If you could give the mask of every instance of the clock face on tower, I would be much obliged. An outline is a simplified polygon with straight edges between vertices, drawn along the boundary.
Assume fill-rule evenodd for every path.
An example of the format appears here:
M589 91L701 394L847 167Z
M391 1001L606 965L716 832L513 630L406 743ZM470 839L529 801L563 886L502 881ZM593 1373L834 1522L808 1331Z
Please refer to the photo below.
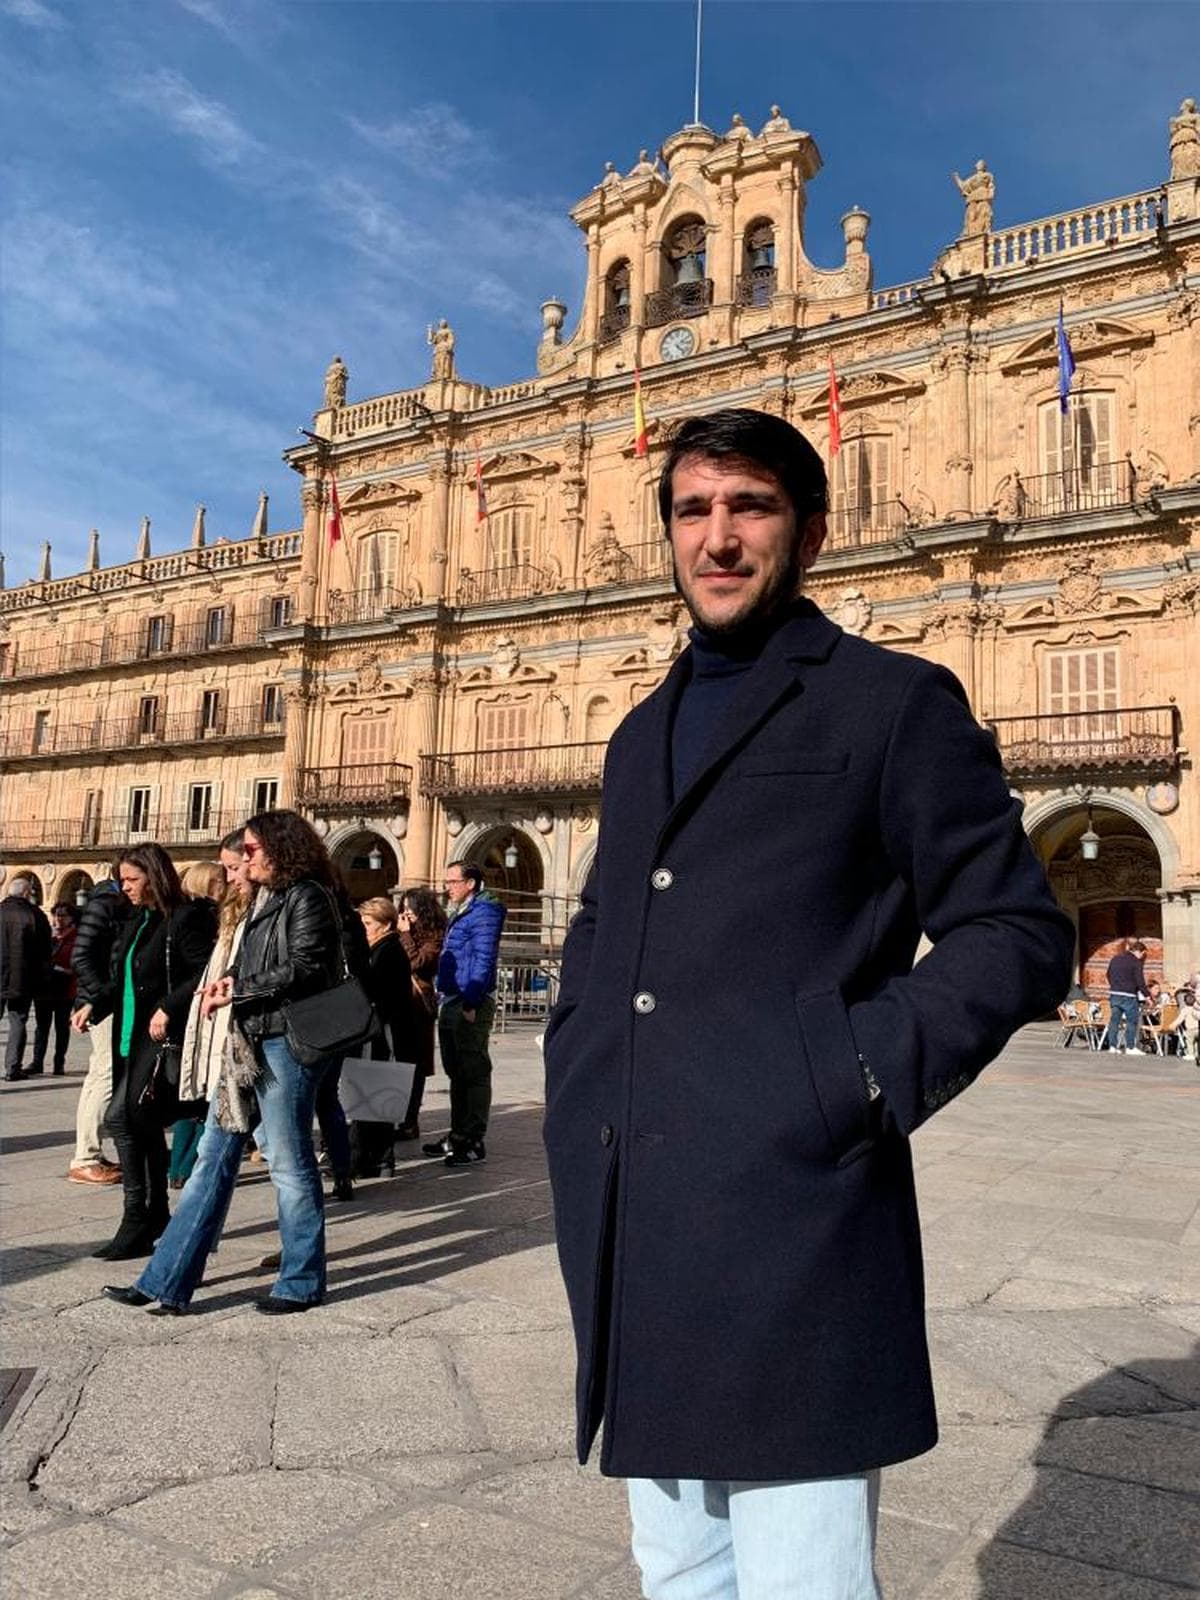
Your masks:
M659 351L662 360L669 361L684 358L692 354L696 345L696 337L692 329L686 326L677 326L668 330L661 339Z

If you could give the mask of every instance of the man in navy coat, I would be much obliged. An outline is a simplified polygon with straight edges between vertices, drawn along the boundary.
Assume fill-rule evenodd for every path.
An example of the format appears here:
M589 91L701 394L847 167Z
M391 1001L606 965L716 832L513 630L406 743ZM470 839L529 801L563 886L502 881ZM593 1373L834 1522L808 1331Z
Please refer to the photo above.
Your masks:
M971 1082L1022 1023L1055 1006L1069 985L1074 937L1027 842L992 739L973 719L959 682L945 669L847 636L800 593L826 534L826 477L818 454L787 422L755 411L724 411L685 422L668 453L659 492L679 589L694 621L690 643L658 690L625 718L607 752L598 855L565 947L560 997L545 1040L548 1148L560 1255L578 1344L578 1455L585 1460L603 1419L602 1472L628 1478L637 1558L651 1600L876 1600L873 1554L879 1468L930 1449L936 1436L909 1135ZM922 932L933 947L914 967Z

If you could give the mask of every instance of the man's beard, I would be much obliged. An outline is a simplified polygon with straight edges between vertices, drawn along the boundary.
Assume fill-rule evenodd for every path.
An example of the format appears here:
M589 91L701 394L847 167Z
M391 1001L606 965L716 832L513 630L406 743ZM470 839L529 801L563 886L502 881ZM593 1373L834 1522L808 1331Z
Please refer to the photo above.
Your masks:
M692 618L693 623L711 637L732 641L759 636L769 631L802 593L805 573L798 540L789 551L784 565L747 611L726 621L705 621L681 581L676 558L672 549L672 566L674 583Z

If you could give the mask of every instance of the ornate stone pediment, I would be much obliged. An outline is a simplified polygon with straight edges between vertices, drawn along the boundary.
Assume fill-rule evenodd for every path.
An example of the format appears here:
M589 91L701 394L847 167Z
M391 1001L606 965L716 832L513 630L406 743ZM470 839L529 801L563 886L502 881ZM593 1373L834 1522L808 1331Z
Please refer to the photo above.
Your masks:
M1153 343L1154 333L1108 318L1096 318L1074 324L1067 331L1077 367L1081 360L1101 355L1110 355L1147 347ZM1001 371L1008 376L1058 365L1057 331L1052 326L1028 342L1013 356L1002 364Z
M502 682L512 688L523 688L557 681L557 674L548 669L530 664L517 665L510 673L502 663L499 667L481 666L472 669L461 678L457 686L461 692L493 690Z
M344 510L366 511L385 504L409 504L421 498L420 492L406 483L395 480L376 480L360 483L346 493L339 492L339 501Z
M852 374L838 381L839 400L843 410L869 404L885 404L892 401L905 400L924 394L926 386L922 379L891 373L881 368L864 373ZM829 405L830 387L827 383L818 391L804 401L801 411L805 417L826 414Z
M511 479L550 475L561 470L559 462L547 461L525 451L498 452L482 459L482 473L486 485L496 482ZM475 462L470 460L463 476L474 482L476 469Z

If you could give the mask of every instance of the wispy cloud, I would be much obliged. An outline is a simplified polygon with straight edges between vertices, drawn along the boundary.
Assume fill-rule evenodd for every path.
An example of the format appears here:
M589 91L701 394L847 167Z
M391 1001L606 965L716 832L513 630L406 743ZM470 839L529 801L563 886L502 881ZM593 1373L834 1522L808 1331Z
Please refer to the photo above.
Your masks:
M200 93L182 74L169 69L162 69L134 80L122 90L123 98L157 116L173 131L196 142L204 155L219 167L235 167L262 153L262 146L225 105Z
M236 39L238 31L232 20L215 0L175 0L182 9L215 29L230 40Z
M61 31L67 28L66 18L39 0L0 0L0 12L32 27L45 31Z
M143 319L177 303L177 293L167 275L147 264L140 253L130 245L98 233L90 224L74 221L45 209L29 207L17 211L6 223L5 278L8 295L37 307L41 318L62 326L87 327L129 318Z
M460 166L488 159L488 146L482 134L467 124L453 107L443 101L414 106L406 115L383 124L372 124L352 116L348 122L362 138L378 150L393 155L415 170L426 171Z

